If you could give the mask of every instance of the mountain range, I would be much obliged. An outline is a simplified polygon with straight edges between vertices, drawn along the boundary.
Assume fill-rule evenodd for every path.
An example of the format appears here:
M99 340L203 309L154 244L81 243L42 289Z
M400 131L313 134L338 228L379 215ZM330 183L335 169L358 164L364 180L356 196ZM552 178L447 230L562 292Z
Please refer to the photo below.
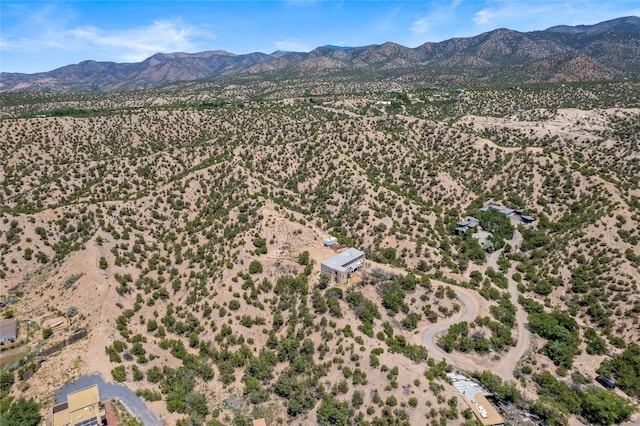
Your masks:
M254 53L239 55L220 50L195 53L158 53L139 63L98 62L91 60L45 72L32 74L0 73L0 91L93 92L123 91L158 87L177 82L205 79L230 79L246 77L270 79L282 77L295 78L339 77L343 79L371 79L392 78L410 82L426 82L438 84L465 84L510 83L538 81L567 81L630 78L640 77L640 17L631 16L610 20L593 25L557 26L542 31L520 32L507 29L498 29L472 37L451 39L436 43L428 42L412 49L392 42L361 47L322 46L308 52L294 52Z

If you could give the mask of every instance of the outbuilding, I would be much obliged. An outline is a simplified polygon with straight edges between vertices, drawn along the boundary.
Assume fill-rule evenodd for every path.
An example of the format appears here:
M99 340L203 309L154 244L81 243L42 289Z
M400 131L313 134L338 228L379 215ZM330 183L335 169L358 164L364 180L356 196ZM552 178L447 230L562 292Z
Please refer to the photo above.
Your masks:
M338 241L336 237L330 237L324 240L324 246L328 247L332 246L332 245L337 243Z
M456 225L455 232L457 234L464 234L469 229L475 228L479 226L480 221L473 217L469 216L464 219L460 221L458 221Z
M520 218L523 223L531 223L535 220L532 216L528 215L521 215Z

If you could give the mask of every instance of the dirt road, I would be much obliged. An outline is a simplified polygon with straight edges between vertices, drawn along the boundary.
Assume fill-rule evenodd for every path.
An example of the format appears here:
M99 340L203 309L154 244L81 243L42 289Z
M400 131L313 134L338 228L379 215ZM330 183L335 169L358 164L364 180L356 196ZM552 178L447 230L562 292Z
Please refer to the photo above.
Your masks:
M516 346L511 348L501 359L499 363L497 363L493 372L499 375L504 379L512 379L514 370L518 362L530 347L531 339L530 332L526 326L527 318L527 314L518 302L518 294L517 283L508 275L509 291L512 303L516 306L516 336L517 341ZM514 249L520 247L520 241L521 237L520 233L516 230L511 241L507 241ZM497 261L501 250L497 256L493 257L492 264L487 264L497 270Z
M526 327L527 314L517 302L518 294L517 283L509 277L509 291L512 301L517 308L516 315L516 334L517 344L498 359L494 361L484 357L480 359L476 355L457 352L448 354L438 347L434 341L437 335L447 330L451 324L463 321L471 322L477 317L480 310L487 311L480 306L487 303L476 291L459 287L454 287L455 292L464 306L462 314L448 319L422 331L422 342L428 350L431 356L439 360L443 359L457 368L471 371L481 369L489 369L494 373L506 380L513 380L513 372L519 360L529 348L531 340L530 332ZM490 255L486 264L486 268L492 267L493 269L498 270L497 262L502 252L500 249ZM516 230L512 239L506 242L515 248L519 247L521 234Z
M447 353L440 348L435 342L437 335L445 331L453 324L463 321L472 322L482 310L481 304L485 303L480 295L476 292L472 290L460 287L452 287L463 306L459 315L451 317L428 328L422 332L422 342L429 352L430 356L439 360L444 359L447 363L451 364L460 369L467 370L474 370L478 368L477 362L467 357L463 354L459 352Z

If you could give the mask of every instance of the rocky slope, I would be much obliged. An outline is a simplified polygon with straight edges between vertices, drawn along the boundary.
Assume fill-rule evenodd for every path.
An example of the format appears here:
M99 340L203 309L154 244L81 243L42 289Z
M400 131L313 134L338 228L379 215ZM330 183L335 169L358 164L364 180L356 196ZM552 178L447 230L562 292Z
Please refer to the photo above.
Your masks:
M1 73L0 91L87 91L100 92L119 91L157 87L180 81L189 81L208 78L228 80L250 76L266 81L276 78L316 79L322 77L347 79L351 81L391 78L429 84L474 84L500 82L511 83L537 81L582 81L600 79L632 78L640 76L640 17L624 17L589 26L560 26L541 31L523 33L507 29L499 29L473 37L452 39L437 43L426 43L413 49L390 42L384 44L350 48L319 47L310 52L276 52L271 55L260 53L235 55L222 51L192 53L157 54L140 63L127 64L87 61L43 73L31 74Z

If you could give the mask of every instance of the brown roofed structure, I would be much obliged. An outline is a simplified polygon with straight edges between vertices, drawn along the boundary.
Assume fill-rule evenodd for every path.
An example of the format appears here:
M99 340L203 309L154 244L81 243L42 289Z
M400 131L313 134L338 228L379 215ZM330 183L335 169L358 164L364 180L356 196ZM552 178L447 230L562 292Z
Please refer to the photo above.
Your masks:
M471 399L467 397L463 398L467 403L479 421L485 426L495 426L504 424L504 419L500 414L482 393L475 393Z

